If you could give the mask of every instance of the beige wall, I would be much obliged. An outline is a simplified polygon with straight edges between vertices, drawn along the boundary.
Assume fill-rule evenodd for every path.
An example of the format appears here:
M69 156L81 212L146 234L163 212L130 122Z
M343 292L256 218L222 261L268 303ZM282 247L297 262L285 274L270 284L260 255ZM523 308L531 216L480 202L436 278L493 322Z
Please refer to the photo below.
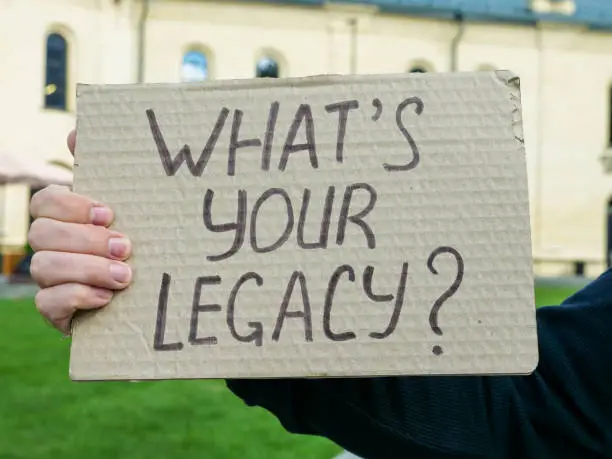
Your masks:
M598 159L608 145L608 87L612 80L612 34L590 32L571 26L518 27L509 25L468 23L459 47L458 71L476 70L484 66L511 69L522 77L525 130L532 205L534 253L535 257L603 260L606 240L605 213L608 199L612 193L612 178L605 175ZM252 78L257 58L267 51L279 59L283 76L351 72L351 42L348 18L358 17L359 32L355 62L358 73L402 72L419 63L432 71L451 71L451 42L459 30L457 23L379 14L368 8L329 9L223 2L154 1L148 24L144 66L146 82L179 82L182 54L192 46L207 51L212 78ZM43 93L44 39L48 30L65 30L71 45L71 82L108 83L134 82L137 74L137 19L140 11L131 0L124 0L119 7L106 0L0 0L0 101L0 150L10 150L46 159L70 160L65 147L65 136L74 123L74 114L42 110ZM5 223L11 243L25 244L25 225ZM6 219L28 222L15 204ZM12 191L10 199L22 202ZM594 274L603 266L594 264Z
M26 185L16 184L12 185L4 186L0 188L0 200L2 215L5 216L0 225L0 233L3 237L3 243L5 250L10 252L12 247L21 247L24 245L23 234L27 232L29 221L29 214L23 210L28 208L29 202L28 203L29 195Z

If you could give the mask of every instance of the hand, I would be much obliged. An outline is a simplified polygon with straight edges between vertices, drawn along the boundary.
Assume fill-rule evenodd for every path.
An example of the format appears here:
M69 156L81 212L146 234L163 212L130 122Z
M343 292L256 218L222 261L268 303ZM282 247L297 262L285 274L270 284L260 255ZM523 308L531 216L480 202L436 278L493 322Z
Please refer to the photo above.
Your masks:
M109 303L115 291L126 288L132 279L130 267L124 261L131 255L131 243L127 237L107 228L113 220L112 210L84 196L74 193L63 187L51 186L36 193L30 202L30 212L34 219L27 238L34 252L30 270L32 276L40 288L35 300L37 309L48 322L66 335L71 334L70 326L73 315L77 310L101 308ZM68 146L73 155L77 136L73 130L68 137Z

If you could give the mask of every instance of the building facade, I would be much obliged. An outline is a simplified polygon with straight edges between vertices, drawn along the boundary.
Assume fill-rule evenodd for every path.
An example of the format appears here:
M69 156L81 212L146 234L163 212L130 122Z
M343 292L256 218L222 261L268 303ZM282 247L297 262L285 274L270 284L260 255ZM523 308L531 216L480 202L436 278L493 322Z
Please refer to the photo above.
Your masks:
M257 1L151 0L0 0L0 150L71 165L64 138L75 123L75 84L84 83L174 82L210 79L300 76L331 73L370 73L471 71L481 69L509 69L521 76L533 231L533 251L539 273L568 273L575 269L593 276L605 268L612 241L612 176L608 174L606 158L612 147L612 2L597 0L467 0L454 10L452 0L348 0L333 2L318 0ZM22 254L27 242L28 206L31 190L22 185L7 185L0 189L0 244L4 254Z

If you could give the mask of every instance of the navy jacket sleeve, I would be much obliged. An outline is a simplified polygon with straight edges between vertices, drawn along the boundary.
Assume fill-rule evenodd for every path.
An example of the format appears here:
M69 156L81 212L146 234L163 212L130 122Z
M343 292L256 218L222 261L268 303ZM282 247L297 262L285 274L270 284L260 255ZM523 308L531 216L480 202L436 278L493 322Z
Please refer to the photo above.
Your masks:
M228 380L228 387L248 405L263 407L275 415L288 432L323 436L365 459L481 459L548 459L612 457L612 272L606 273L558 306L540 308L537 313L540 360L537 370L529 376L467 377L409 377L345 379Z

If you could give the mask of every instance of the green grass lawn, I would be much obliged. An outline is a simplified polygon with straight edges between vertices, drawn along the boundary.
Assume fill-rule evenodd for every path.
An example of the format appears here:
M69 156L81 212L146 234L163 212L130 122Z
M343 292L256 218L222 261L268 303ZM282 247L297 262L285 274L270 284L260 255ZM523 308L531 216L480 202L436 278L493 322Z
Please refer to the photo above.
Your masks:
M0 303L0 321L2 328L0 339L0 459L80 459L88 456L92 459L213 459L217 458L272 459L329 459L340 451L337 446L323 439L290 435L284 432L275 418L263 410L247 407L227 390L222 382L181 381L140 383L72 383L68 377L69 343L44 323L29 300L7 300ZM557 305L574 289L540 288L537 292L538 305Z
M559 304L569 296L575 292L577 288L567 287L547 287L536 287L536 304L539 306L550 306Z

